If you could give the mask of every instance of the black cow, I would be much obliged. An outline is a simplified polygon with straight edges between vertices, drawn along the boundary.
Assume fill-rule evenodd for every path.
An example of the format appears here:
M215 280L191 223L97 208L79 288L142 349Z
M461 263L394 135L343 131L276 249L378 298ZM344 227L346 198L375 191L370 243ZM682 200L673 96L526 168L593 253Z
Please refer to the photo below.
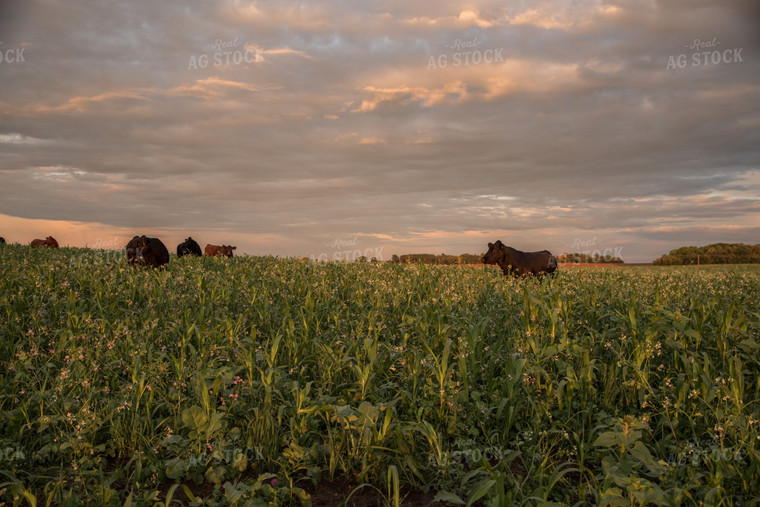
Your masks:
M198 243L189 236L184 242L180 243L177 247L177 256L181 257L185 255L193 255L201 257L202 255L202 251Z
M157 238L151 238L144 236L134 236L126 246L126 252L127 264L134 265L140 264L155 267L160 267L169 263L169 254L164 244Z
M512 274L517 277L524 275L538 275L542 276L546 273L554 273L557 269L557 263L555 258L550 252L546 250L535 252L523 252L505 245L500 241L488 244L489 250L482 259L483 264L496 264L501 268L505 275Z
M5 244L6 242L4 237L0 237L0 244Z

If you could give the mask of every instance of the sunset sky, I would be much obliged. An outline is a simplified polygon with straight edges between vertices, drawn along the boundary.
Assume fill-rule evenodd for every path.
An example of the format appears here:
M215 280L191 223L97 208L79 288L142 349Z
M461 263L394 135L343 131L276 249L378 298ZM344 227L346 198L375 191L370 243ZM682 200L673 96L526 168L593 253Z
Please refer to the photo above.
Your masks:
M53 235L61 245L122 248L134 234L158 235L171 251L188 235L204 244L237 244L236 254L349 258L358 250L385 259L401 253L481 253L496 239L521 250L548 249L555 253L611 248L629 262L647 262L679 246L727 242L760 243L760 2L680 0L362 1L128 1L2 0L0 8L0 234L10 243Z

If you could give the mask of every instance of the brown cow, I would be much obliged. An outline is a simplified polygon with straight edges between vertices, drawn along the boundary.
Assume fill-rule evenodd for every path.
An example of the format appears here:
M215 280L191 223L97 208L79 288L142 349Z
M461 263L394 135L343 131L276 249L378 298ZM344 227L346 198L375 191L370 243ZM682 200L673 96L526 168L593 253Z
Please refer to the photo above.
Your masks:
M210 257L217 256L225 256L231 258L234 256L232 250L236 249L236 246L225 245L219 246L217 245L207 244L204 250L205 255Z
M31 247L41 247L58 248L59 246L58 242L51 236L47 236L45 240L39 239L34 239L31 243Z

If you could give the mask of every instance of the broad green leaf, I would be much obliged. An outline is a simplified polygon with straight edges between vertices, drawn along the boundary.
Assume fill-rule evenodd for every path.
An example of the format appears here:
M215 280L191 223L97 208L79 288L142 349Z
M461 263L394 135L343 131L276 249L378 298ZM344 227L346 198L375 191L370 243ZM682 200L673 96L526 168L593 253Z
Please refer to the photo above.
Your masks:
M166 476L171 479L175 480L184 477L185 473L188 469L189 465L188 461L180 458L173 458L175 459L168 460L166 464Z
M627 506L631 503L627 499L623 497L622 490L618 488L609 488L602 493L599 504L605 506L613 505L618 506Z
M223 465L211 466L204 475L207 482L214 484L222 484L226 475L226 469Z
M455 494L447 491L439 491L435 496L432 503L439 502L444 502L453 504L458 505L464 505L467 503Z
M184 426L192 431L195 431L198 435L207 428L208 422L208 417L204 409L199 406L195 405L182 411L182 421Z
M608 431L603 433L593 442L592 446L605 447L609 447L621 444L620 435L616 432L612 431Z
M487 494L490 489L496 484L496 481L492 479L485 479L478 484L471 492L468 500L467 505L470 506Z

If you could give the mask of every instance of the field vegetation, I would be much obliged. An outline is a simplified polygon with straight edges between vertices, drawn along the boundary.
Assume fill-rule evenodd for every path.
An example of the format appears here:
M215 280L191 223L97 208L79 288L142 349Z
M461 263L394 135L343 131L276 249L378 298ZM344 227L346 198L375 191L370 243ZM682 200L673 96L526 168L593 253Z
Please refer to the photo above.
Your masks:
M308 505L319 483L344 477L389 505L400 505L409 491L421 491L451 504L711 505L750 505L760 490L760 268L753 266L710 267L576 268L540 280L508 278L492 267L443 267L420 264L318 262L267 257L213 258L173 257L166 269L131 268L120 254L86 249L40 249L0 245L0 502L10 505L167 505L178 500L187 505Z

